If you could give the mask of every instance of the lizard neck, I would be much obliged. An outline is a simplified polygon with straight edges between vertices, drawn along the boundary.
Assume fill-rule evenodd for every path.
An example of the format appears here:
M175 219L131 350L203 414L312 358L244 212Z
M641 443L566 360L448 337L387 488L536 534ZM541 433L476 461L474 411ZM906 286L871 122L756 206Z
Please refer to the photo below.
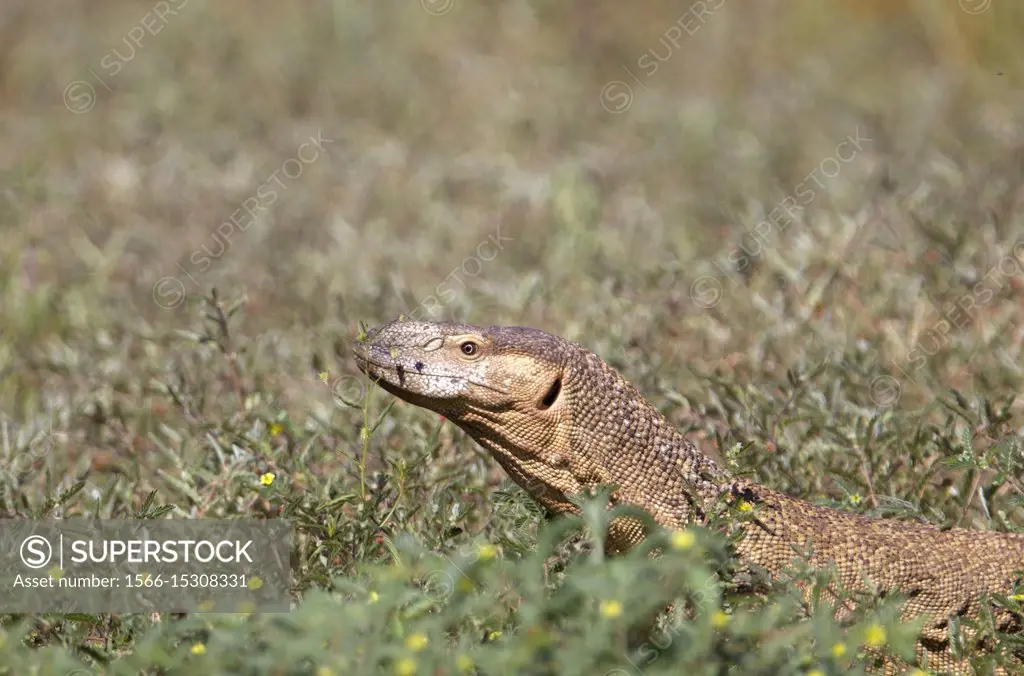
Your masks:
M648 509L658 521L669 527L679 527L695 520L703 521L709 507L729 482L728 474L687 439L648 402L639 391L596 355L586 351L578 355L567 371L566 386L571 394L570 447L578 469L575 473L581 484L591 483L593 479L620 486L619 499Z

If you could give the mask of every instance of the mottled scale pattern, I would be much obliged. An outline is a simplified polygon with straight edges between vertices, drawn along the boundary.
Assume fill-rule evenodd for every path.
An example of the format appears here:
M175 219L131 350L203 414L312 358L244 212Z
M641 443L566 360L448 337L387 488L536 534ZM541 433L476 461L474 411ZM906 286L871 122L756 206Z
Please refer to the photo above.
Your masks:
M744 501L754 507L732 523L745 532L737 547L741 565L777 576L803 551L811 550L813 566L833 566L844 588L866 590L866 582L882 593L898 592L909 599L902 610L905 618L923 615L929 619L917 650L933 672L969 673L967 665L956 660L949 649L947 627L949 617L976 618L985 593L1011 594L1019 582L1016 572L1024 568L1024 535L959 529L940 530L931 525L888 519L876 519L815 505L728 474L672 426L630 383L586 347L528 327L489 327L399 319L369 332L354 349L358 366L393 395L446 416L488 450L515 482L556 513L577 510L565 497L601 483L619 486L612 500L645 508L662 526L675 529L706 521L715 507ZM610 526L607 548L612 552L625 551L646 535L639 521L621 518ZM1020 617L1003 611L995 615L1000 631L1024 632ZM884 664L884 673L900 673L906 665Z

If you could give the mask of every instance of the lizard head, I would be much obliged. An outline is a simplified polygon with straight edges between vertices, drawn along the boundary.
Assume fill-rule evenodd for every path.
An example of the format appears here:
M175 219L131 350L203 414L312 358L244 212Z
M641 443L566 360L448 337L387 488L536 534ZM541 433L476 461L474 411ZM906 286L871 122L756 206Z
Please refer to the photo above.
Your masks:
M471 325L397 320L370 331L353 349L359 368L389 393L414 404L441 414L467 432L501 464L513 480L551 508L559 512L570 508L564 496L579 491L580 483L573 472L571 387L572 365L579 355L578 345L541 331L523 327L479 327Z
M557 418L569 343L539 330L521 327L480 327L463 324L397 320L371 330L356 344L354 351L358 367L387 391L409 402L437 412L457 423L472 422L475 417L513 416L518 413L529 417L535 427L546 415L552 419Z

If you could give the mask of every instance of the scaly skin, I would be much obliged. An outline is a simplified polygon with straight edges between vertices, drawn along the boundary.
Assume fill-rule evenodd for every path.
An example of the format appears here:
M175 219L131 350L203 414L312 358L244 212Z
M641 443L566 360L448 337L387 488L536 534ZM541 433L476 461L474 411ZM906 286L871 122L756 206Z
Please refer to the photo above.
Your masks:
M514 481L554 512L577 512L566 497L599 484L618 486L612 501L640 506L665 528L680 529L692 523L706 523L716 504L751 503L755 518L735 520L745 533L736 550L745 567L777 575L810 546L812 566L833 565L844 588L863 591L866 579L880 591L892 591L908 597L902 616L928 618L917 652L932 670L968 673L968 665L955 659L949 649L947 626L949 617L977 618L985 593L1012 593L1024 564L1024 535L956 529L941 531L934 526L888 519L874 519L809 503L743 479L732 478L677 431L633 386L587 348L535 329L520 327L481 327L449 323L394 321L371 331L354 349L359 368L395 396L446 416L489 451ZM608 550L624 551L645 537L638 521L618 519L609 527ZM995 616L1000 631L1022 632L1021 618L999 610ZM886 672L896 673L899 666L885 665Z

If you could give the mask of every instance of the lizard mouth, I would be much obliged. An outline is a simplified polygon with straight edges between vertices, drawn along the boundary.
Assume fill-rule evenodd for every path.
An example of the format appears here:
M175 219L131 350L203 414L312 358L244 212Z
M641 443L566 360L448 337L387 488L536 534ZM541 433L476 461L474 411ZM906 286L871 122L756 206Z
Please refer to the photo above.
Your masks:
M368 370L370 363L367 347L362 344L358 344L353 347L353 352L357 366L362 373L369 375Z
M373 360L370 356L368 347L363 345L357 345L353 350L357 366L361 372L367 375L375 382L383 386L391 385L387 376L391 373L395 374L400 385L404 385L406 370L399 364L387 365Z
M388 375L394 372L400 385L404 385L407 370L398 362L387 364L374 360L371 356L371 346L364 343L357 343L353 348L353 352L357 366L361 372L367 375L376 382L383 385L388 382Z
M420 395L406 387L410 376L430 378L458 379L456 376L426 372L421 369L413 370L408 369L398 362L391 364L384 364L374 360L365 351L361 354L357 350L356 359L358 368L374 382L390 393L415 403L419 401L426 401L427 397Z
M410 377L429 378L461 381L502 394L508 394L506 391L489 384L478 382L460 375L432 372L425 369L422 363L418 362L411 368L404 365L399 360L392 360L392 363L383 363L374 359L371 355L370 346L365 344L357 344L353 349L357 367L365 374L387 391L407 399L416 394L405 387Z

